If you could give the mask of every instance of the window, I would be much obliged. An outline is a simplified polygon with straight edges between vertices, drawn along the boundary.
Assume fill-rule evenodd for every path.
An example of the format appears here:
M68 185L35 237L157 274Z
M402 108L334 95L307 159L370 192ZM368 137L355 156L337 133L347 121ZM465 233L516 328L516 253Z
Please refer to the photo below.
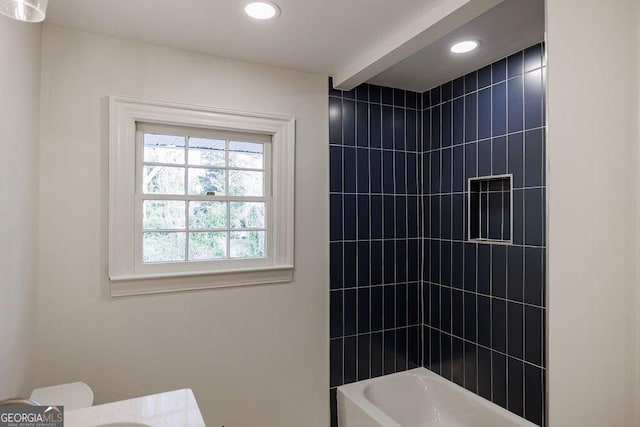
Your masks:
M138 123L136 132L137 160L137 194L136 201L138 248L136 258L144 264L183 262L214 262L218 264L224 260L256 259L267 258L269 254L267 242L270 232L267 228L271 203L269 192L271 136L234 133L143 124ZM165 268L171 270L173 265Z
M293 118L178 105L116 97L110 99L110 191L109 274L113 296L174 291L215 287L291 281L293 268L293 179L294 123Z

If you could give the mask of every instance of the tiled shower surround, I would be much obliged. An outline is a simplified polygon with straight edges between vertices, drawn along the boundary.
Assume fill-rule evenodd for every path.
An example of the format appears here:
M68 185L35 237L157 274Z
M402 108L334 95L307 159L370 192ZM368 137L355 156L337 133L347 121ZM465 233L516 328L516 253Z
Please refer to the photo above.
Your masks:
M331 240L330 343L332 417L335 426L335 387L342 384L421 366L421 256L422 236L420 218L421 195L419 174L422 154L421 135L421 97L415 93L367 85L363 85L350 92L330 91L330 196Z
M538 424L542 424L544 411L544 302L545 216L544 117L542 44L530 48L424 93L423 128L424 167L423 172L424 240L423 288L423 365L470 390ZM512 174L513 195L512 244L470 242L467 235L468 178Z
M335 386L424 365L433 371L539 425L544 425L545 226L544 93L543 44L538 44L422 94L364 84L349 92L335 91L329 82L331 235L330 350L332 425L336 425ZM500 218L502 234L508 229L510 242L481 242L468 239L468 178L511 175L512 195L499 195L510 203L489 204L488 227L492 228L492 218Z

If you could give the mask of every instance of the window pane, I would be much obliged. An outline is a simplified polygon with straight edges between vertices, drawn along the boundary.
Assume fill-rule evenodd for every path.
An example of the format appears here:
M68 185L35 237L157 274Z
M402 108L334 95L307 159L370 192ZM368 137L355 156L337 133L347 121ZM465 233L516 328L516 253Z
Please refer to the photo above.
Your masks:
M234 167L257 169L264 169L263 157L264 145L259 143L237 142L229 142L229 166Z
M227 232L208 232L206 233L200 232L189 233L189 260L208 260L226 258L227 244Z
M144 166L143 171L143 192L146 194L184 194L184 168L157 166Z
M248 232L230 232L230 258L244 258L265 257L265 231L250 231Z
M150 200L145 200L143 203L143 229L185 229L185 201Z
M265 228L265 203L259 202L231 202L230 207L230 212L231 228Z
M144 161L147 162L170 163L179 163L184 164L185 153L184 149L185 145L185 137L166 135L160 135L145 133L143 138L144 140Z
M143 263L161 262L180 261L185 261L185 253L186 233L181 232L173 233L143 232Z
M262 172L229 170L229 195L238 196L263 196L263 181L264 173Z
M225 166L225 140L219 140L199 138L193 138L189 137L189 164L198 165L202 165Z
M222 169L211 169L189 168L188 175L189 173L189 194L206 194L212 191L216 195L225 195L225 175L226 171Z
M203 229L226 228L227 224L227 211L226 202L208 201L196 202L192 201L189 205L190 209L189 218L189 227L192 229Z

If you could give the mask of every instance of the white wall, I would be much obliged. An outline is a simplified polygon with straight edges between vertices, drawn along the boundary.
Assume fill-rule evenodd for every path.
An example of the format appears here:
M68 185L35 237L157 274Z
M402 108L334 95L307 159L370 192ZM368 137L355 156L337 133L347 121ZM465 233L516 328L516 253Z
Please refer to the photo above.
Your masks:
M637 193L640 189L640 29L638 29L640 22L640 4L636 4L636 42L635 51L637 52L636 59L636 88L637 103L635 124L636 128L636 136L638 143L636 150L636 209L635 213L636 227L635 234L636 238L635 255L635 282L633 288L635 288L635 306L631 309L635 313L635 317L632 321L635 326L635 346L633 356L635 363L635 372L634 381L632 392L632 406L630 415L637 425L640 425L640 407L637 403L640 399L640 194Z
M205 56L45 25L43 38L41 124L39 276L39 385L82 380L93 386L98 403L184 387L193 388L208 425L234 427L327 426L329 422L328 387L328 117L326 77ZM108 157L107 96L115 94L244 110L295 115L297 122L296 185L296 264L295 283L116 299L108 297L107 262L107 161Z
M549 200L548 326L549 414L550 426L639 426L636 361L638 319L635 314L639 310L637 297L638 281L636 272L637 246L638 44L638 0L595 1L573 0L547 0L547 26L549 131L548 146L549 167L548 176Z
M0 305L0 400L13 396L29 394L32 378L36 330L36 234L38 138L40 71L41 26L21 23L0 15L0 123L0 193L3 199L0 205Z
M635 276L636 284L635 288L636 298L636 306L632 309L636 312L634 321L636 329L635 354L633 356L636 363L635 382L633 392L633 398L637 403L640 398L640 194L636 198L636 245L635 249L636 255L636 267ZM636 127L637 137L639 141L638 149L636 151L636 162L637 166L636 173L636 191L640 190L640 75L636 74L638 81L636 87L637 98ZM638 53L636 60L636 71L640 71L640 30L636 30L636 38L637 42L636 49ZM631 415L638 425L640 425L640 405L634 404ZM636 19L640 24L640 7L637 7L636 14Z

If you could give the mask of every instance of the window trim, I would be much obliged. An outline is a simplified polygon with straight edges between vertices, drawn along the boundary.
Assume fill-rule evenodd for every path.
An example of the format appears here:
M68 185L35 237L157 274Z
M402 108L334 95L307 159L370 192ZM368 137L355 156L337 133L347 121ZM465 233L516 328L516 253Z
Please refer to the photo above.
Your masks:
M292 281L294 264L294 189L295 117L248 112L119 96L109 96L109 264L108 271L112 296L126 296L234 286L287 282ZM150 273L136 271L135 247L136 149L136 122L270 135L272 139L271 180L273 203L272 208L273 252L271 265L215 270L197 270Z

